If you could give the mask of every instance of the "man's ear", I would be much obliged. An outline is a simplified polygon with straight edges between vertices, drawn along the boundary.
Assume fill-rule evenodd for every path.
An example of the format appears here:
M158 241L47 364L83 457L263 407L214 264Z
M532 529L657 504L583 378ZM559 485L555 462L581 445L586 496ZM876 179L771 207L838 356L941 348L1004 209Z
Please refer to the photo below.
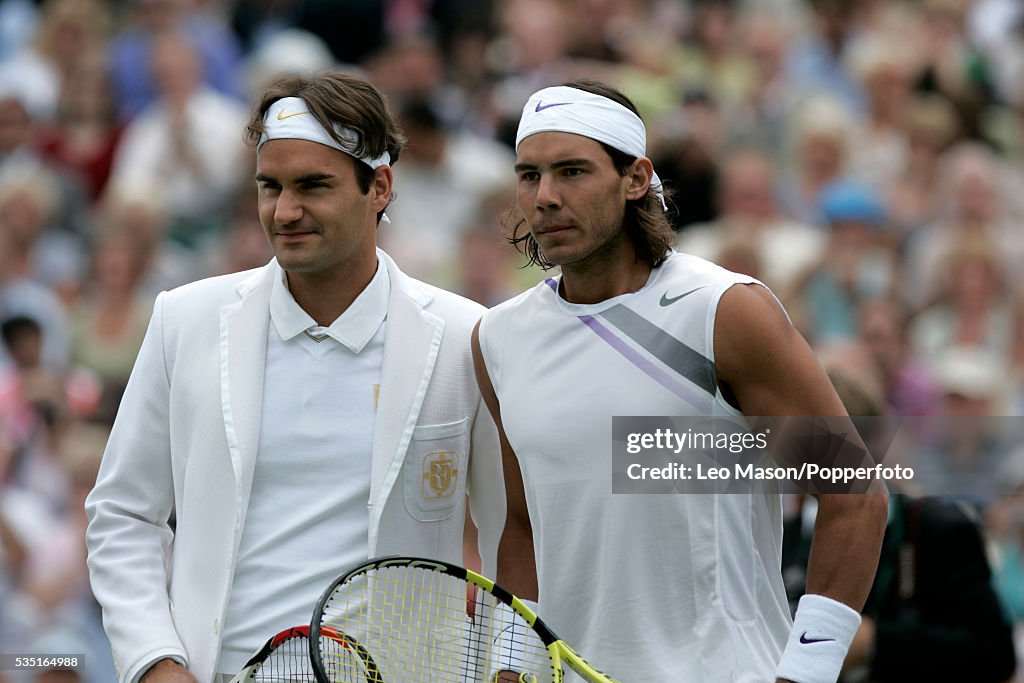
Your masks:
M392 198L393 186L393 175L391 167L386 164L377 168L374 172L370 187L370 192L372 204L374 211L378 213L386 209Z
M628 181L626 197L630 200L634 200L641 199L647 195L653 176L654 171L652 161L646 157L638 157L626 170L626 177Z

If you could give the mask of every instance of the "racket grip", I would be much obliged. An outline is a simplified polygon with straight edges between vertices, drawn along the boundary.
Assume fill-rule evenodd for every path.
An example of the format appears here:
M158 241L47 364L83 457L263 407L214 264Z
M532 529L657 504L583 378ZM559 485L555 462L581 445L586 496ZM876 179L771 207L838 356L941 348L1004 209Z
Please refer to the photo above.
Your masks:
M491 619L489 661L490 681L496 681L499 674L503 671L521 672L523 667L523 656L528 646L527 635L533 633L522 617L509 606L499 602L492 608ZM527 600L520 601L536 613L538 607L536 602Z

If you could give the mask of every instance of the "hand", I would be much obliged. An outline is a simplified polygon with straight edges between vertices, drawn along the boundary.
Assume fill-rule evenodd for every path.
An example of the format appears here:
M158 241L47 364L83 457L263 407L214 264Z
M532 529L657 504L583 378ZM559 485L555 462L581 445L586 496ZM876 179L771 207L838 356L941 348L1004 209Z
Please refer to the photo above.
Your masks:
M861 624L853 639L844 662L843 671L849 671L857 667L869 665L874 649L876 630L874 620L870 617L862 616Z
M493 680L496 683L519 683L519 674L515 672L507 670L504 670L497 673Z
M198 683L197 679L186 669L181 665L175 661L170 659L164 659L159 661L144 673L140 679L139 683Z

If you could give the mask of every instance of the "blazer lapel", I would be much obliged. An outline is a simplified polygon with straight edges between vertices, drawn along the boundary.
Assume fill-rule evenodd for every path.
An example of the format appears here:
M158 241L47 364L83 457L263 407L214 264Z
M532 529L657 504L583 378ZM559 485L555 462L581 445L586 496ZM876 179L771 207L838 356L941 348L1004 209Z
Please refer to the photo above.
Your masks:
M222 408L228 444L235 477L236 495L243 511L247 508L249 493L259 440L267 337L269 325L269 301L272 279L279 271L276 264L272 263L238 286L241 301L221 308L221 365Z
M381 385L375 423L370 495L371 513L370 525L371 549L384 503L401 468L436 361L444 329L444 321L422 308L430 297L398 269L386 255L378 251L380 261L388 267L391 284Z

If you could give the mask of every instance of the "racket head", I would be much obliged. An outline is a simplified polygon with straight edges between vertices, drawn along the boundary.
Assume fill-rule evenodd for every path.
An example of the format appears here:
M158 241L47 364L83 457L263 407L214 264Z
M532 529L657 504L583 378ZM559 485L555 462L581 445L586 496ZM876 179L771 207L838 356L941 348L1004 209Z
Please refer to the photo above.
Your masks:
M499 670L516 670L524 683L560 683L562 676L555 635L517 598L488 579L458 565L417 557L387 557L371 559L342 574L326 589L317 604L311 622L310 658L319 683L337 683L345 680L332 671L330 660L319 651L317 632L329 627L354 637L373 655L382 683L463 683L467 681L492 681ZM473 606L467 602L467 587L476 587Z
M256 654L248 661L243 669L232 679L232 683L270 683L280 681L314 681L315 677L309 658L309 626L295 626L273 635Z
M311 633L308 624L289 628L271 637L263 647L246 664L242 671L232 679L232 683L293 683L305 682L312 683L317 680L310 658L311 646ZM380 683L379 676L374 676L375 669L372 661L358 643L333 629L323 628L316 637L323 641L316 649L337 662L339 667L347 666L351 672L351 679L364 683Z

